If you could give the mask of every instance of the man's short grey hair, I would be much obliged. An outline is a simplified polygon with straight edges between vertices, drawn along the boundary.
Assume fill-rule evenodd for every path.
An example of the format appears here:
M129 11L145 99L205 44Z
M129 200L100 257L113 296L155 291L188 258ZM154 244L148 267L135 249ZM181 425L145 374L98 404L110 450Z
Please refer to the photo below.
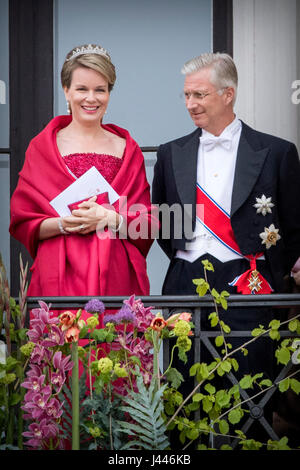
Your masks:
M234 87L235 93L233 104L234 104L237 95L238 75L235 64L231 56L225 53L215 52L217 53L205 53L186 62L180 71L185 75L192 74L202 69L207 68L211 68L211 83L217 88Z

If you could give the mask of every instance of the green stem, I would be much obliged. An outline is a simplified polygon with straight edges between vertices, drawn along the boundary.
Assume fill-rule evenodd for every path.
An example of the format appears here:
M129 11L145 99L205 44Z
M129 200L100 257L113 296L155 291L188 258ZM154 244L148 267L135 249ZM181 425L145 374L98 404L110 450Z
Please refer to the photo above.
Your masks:
M23 450L23 436L22 434L24 429L23 410L22 411L20 404L18 408L17 427L17 441L19 449ZM21 394L21 399L20 403L23 403L25 394L25 389L19 385L23 382L25 375L25 370L29 360L29 357L25 362L24 366L21 369L20 376L14 388L15 391L18 387L18 389L20 396ZM17 359L21 362L22 358L22 355L20 349L21 347L24 343L24 341L20 341L18 345L17 355Z
M14 414L15 408L11 406L8 406L8 402L7 401L8 420L8 422L6 434L6 444L8 444L13 445L14 435ZM8 386L8 397L10 397L11 388L12 387Z
M160 388L160 380L159 361L159 349L157 346L157 333L153 331L152 330L153 347L154 351L153 360L153 374L155 378L155 384L156 382L155 390L159 390Z
M174 357L174 352L175 350L178 346L175 344L172 348L171 352L171 356L169 365L168 367L161 377L163 377L167 374L170 369L171 369Z
M72 360L74 364L72 372L72 450L80 450L79 429L79 376L78 353L78 342L72 342Z

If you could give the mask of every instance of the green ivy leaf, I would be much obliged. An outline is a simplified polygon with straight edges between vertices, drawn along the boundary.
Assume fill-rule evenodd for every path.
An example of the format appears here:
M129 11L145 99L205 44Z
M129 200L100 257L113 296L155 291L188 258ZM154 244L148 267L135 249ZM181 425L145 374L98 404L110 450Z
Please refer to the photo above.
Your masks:
M211 395L216 393L216 388L210 384L209 383L205 385L204 389Z
M269 327L273 330L278 330L280 326L280 321L275 319L274 319L269 323Z
M215 343L217 347L219 347L223 345L224 341L224 337L222 336L217 336L215 339Z
M270 338L273 340L278 340L280 339L280 335L277 329L271 329L269 333Z
M168 382L170 382L172 387L176 389L177 389L184 380L183 376L182 375L178 370L174 368L170 368L166 375Z
M293 391L298 395L300 392L300 382L297 380L293 378L291 378L290 381L290 386Z
M223 371L228 373L228 371L229 373L232 367L231 364L229 360L224 360L226 361L222 362L220 367L221 367Z
M254 328L251 333L253 337L256 337L262 334L265 330L260 328Z
M290 380L291 379L287 378L285 379L279 383L279 388L280 392L284 392L288 390L290 384Z
M297 319L293 319L295 320L291 320L288 324L288 327L291 332L295 332L297 329L298 324L298 320Z
M263 380L259 382L260 387L261 386L265 386L268 387L272 386L272 381L269 379L263 379Z
M202 401L203 410L207 413L212 409L213 405L214 404L210 401L208 396L205 396Z
M229 430L229 426L227 421L225 420L220 420L219 425L219 429L222 434L228 434Z
M277 358L278 363L280 363L286 365L287 365L290 360L291 356L290 351L286 348L281 348L276 350L275 355Z
M214 267L213 267L212 263L207 260L202 260L202 264L203 264L205 270L210 271L214 271Z
M195 393L197 394L193 395L193 398L192 398L194 402L199 402L203 399L205 395L204 395L201 393Z
M253 380L251 376L252 375L245 375L239 382L241 388L244 389L253 388Z
M231 424L237 424L240 420L242 416L241 410L238 408L230 411L228 415L228 420L229 420Z

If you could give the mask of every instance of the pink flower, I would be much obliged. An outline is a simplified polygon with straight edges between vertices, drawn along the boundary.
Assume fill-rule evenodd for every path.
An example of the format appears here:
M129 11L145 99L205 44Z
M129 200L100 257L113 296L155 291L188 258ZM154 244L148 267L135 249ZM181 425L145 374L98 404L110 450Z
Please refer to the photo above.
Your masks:
M184 320L185 321L190 322L192 317L192 314L188 312L181 312L183 313L179 313L171 315L167 320L167 324L168 328L174 328L175 324L180 320Z
M40 364L38 365L43 364L41 363L48 360L51 358L51 354L50 351L49 351L39 344L37 344L34 349L31 355L31 362L33 363Z
M35 376L29 377L29 380L25 381L21 384L23 388L26 388L35 392L38 392L42 390L45 380L45 375L42 375L38 377Z
M124 304L129 306L135 314L135 325L137 329L139 332L143 332L150 326L151 322L155 316L151 311L154 307L149 307L145 308L141 300L142 299L135 299L135 295L132 295L128 300L124 300L123 302Z
M57 419L62 415L63 411L62 409L63 403L61 403L55 398L51 398L47 404L46 408L46 412L48 416L54 419Z
M60 346L64 345L65 341L64 335L63 333L58 326L54 325L52 325L51 330L48 335L48 338L47 338L41 342L42 346L47 347L52 347L60 345Z
M60 351L56 351L53 357L53 365L54 369L58 369L63 372L71 370L73 367L73 363L74 362L70 361L71 355L68 356L63 358L62 356L62 352Z
M42 447L43 441L56 437L58 430L56 426L53 422L47 422L47 419L43 418L39 424L39 422L35 422L29 425L28 431L23 432L23 436L31 438L30 440L26 442L27 445L38 448Z

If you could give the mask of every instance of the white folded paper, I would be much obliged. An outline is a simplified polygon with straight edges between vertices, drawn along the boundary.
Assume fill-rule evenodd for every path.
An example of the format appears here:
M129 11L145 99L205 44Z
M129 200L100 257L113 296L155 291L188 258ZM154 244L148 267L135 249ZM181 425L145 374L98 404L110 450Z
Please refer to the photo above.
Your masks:
M97 169L93 166L51 201L50 200L50 205L55 209L59 216L63 217L71 215L71 211L68 207L69 204L106 192L108 192L109 203L112 204L119 199L119 195L105 179Z

